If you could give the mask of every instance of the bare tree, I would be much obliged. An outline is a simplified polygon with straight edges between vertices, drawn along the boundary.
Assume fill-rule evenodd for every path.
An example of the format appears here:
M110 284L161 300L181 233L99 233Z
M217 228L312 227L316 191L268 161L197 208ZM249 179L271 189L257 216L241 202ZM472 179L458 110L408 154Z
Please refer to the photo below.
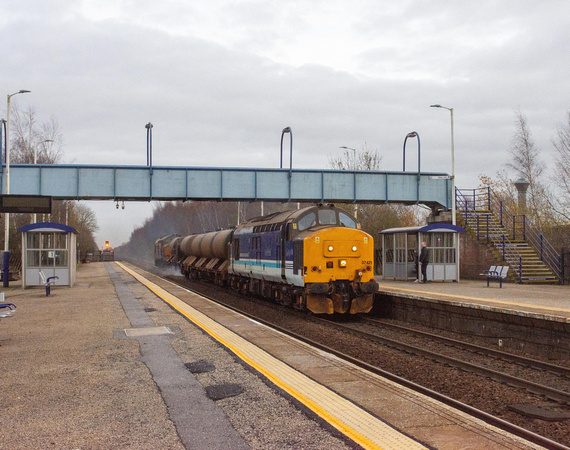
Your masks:
M529 197L527 201L527 213L539 227L552 218L553 212L549 200L549 195L547 187L544 183L543 178L543 174L545 166L540 157L540 151L536 146L532 137L526 118L518 108L515 112L515 124L516 130L512 140L510 150L511 160L506 166L515 171L517 177L525 179L529 184Z
M53 116L47 121L42 123L38 122L35 110L32 106L23 111L18 108L17 103L13 103L12 107L10 144L11 162L18 164L33 164L35 159L36 164L53 164L61 162L63 155L62 149L63 135L57 119ZM40 220L57 221L66 223L77 229L79 235L78 240L83 251L90 251L96 247L94 234L98 227L93 211L85 205L70 201L53 201L51 214L47 217L40 218ZM32 219L31 214L14 214L14 219L11 223L10 232L11 237L10 241L13 253L19 254L20 239L18 239L17 228L30 223Z
M36 114L34 109L31 105L25 111L21 111L17 106L17 104L13 104L12 108L11 131L11 141L10 145L11 155L11 161L15 163L30 164L34 163L34 154L38 164L53 164L61 162L63 154L62 149L63 137L60 127L56 118L52 116L48 121L41 124L37 124Z
M343 154L339 157L336 158L332 157L329 158L329 164L331 168L338 170L361 170L376 171L380 170L382 156L375 150L370 149L365 142L363 146L360 150L355 149L345 148Z
M78 233L78 238L77 240L81 254L84 255L97 249L97 245L95 241L94 234L99 229L94 212L85 204L77 202L61 202L65 203L66 213L68 217L68 224L76 229Z
M567 113L567 123L558 127L558 131L556 137L552 141L558 155L556 159L556 164L554 182L561 190L563 195L560 202L564 208L570 208L570 110ZM568 214L564 215L568 218Z

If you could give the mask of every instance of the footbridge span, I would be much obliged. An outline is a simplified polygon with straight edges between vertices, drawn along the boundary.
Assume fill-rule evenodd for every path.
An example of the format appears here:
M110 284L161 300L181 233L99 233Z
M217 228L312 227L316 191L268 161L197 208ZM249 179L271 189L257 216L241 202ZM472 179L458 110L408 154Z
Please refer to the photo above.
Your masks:
M48 165L16 164L10 166L10 195L42 195L64 200L166 201L174 200L249 201L367 203L377 204L384 203L426 204L431 207L451 208L452 183L449 175L444 173L386 172L339 170L190 167L83 165ZM5 183L6 169L4 165L0 174L1 193L5 195Z

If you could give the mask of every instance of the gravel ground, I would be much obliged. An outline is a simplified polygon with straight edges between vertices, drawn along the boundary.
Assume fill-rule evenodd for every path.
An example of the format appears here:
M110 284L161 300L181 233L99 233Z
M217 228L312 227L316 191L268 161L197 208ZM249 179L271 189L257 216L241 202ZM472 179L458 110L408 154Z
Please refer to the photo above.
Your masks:
M336 348L343 352L426 387L451 397L560 443L570 446L570 433L569 420L553 422L530 418L509 410L509 405L522 404L545 404L547 400L538 396L461 371L461 370L439 364L427 359L406 354L377 345L372 345L361 338L333 329L325 324L314 322L309 314L297 314L286 309L277 309L270 305L264 306L263 302L251 302L231 292L203 283L189 283L192 287L215 297L268 321L314 340ZM540 382L541 373L537 372L536 382ZM405 335L398 335L405 342ZM184 277L177 277L182 282Z
M315 417L309 417L306 412L295 406L289 398L283 396L273 387L266 384L262 378L248 369L223 347L182 316L173 313L169 306L160 300L141 285L131 285L134 294L145 308L154 309L148 313L156 324L179 327L183 333L171 338L172 345L186 364L205 362L214 365L215 371L195 374L196 378L204 388L228 383L237 384L244 390L242 394L216 401L217 405L223 410L236 430L253 449L279 449L288 448L311 449L340 449L355 448L353 443L337 433Z

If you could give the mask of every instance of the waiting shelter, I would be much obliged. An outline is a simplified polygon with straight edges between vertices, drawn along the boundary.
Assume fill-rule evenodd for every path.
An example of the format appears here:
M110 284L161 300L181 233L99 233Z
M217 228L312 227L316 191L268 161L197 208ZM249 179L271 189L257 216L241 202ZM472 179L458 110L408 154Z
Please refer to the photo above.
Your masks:
M414 280L420 278L419 259L420 247L422 242L426 242L426 246L428 250L429 263L427 269L427 278L431 281L459 281L459 238L458 233L466 231L461 227L446 223L434 223L421 227L406 227L385 229L379 232L382 238L382 259L383 279L406 280Z
M18 231L22 232L22 288L24 289L29 286L42 286L44 283L40 274L41 271L45 278L58 277L53 285L74 286L76 279L77 252L76 247L76 230L66 225L52 222L30 224L19 228Z

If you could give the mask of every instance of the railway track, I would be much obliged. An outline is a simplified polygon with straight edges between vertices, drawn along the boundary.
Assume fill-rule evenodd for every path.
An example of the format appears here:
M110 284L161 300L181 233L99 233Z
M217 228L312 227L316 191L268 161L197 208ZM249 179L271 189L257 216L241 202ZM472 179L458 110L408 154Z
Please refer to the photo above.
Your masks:
M168 279L194 292L237 312L315 347L344 359L349 362L437 400L511 433L548 448L569 448L548 438L452 398L399 376L323 343L309 338L303 334L291 331L288 327L277 326L273 320L267 320L266 316L249 312L239 307L233 306L224 301L220 301L217 294L212 295L205 292L200 286L196 289L196 283L191 283L180 276L169 276ZM505 375L493 370L443 355L409 344L403 345L395 339L390 339L357 329L362 325L357 322L347 324L319 318L256 299L246 299L241 296L241 301L250 304L254 302L266 309L317 323L326 323L327 327L337 329L344 333L357 334L361 340L372 341L407 354L415 354L442 364L453 366L509 385L528 390L534 394L548 397L562 403L570 403L570 394L559 390L519 380L515 377ZM419 333L408 328L366 318L363 322L369 326L392 328L408 333ZM568 377L568 370L540 362L534 362L543 370L551 370ZM457 347L466 344L460 341L449 340L433 334L429 339ZM154 266L142 267L138 262L136 265L158 276ZM515 356L513 360L518 364L529 365L528 361ZM480 352L488 350L469 345L471 352ZM431 334L425 333L422 337L426 338Z
M468 354L462 359L445 355L446 354L427 349L425 343L421 346L405 343L396 337L389 338L381 335L382 329L369 327L369 331L362 330L361 324L339 324L333 321L334 325L358 334L364 339L376 342L407 353L414 354L472 373L515 387L522 388L529 392L563 404L570 404L570 369L540 361L506 353L429 333L422 332L401 326L389 325L384 321L367 318L363 321L383 327L389 327L398 332L412 333L424 339L458 349ZM563 390L535 382L527 379L535 374L537 369L556 375L556 380L551 380L551 384L564 384L568 390ZM499 371L481 364L474 364L469 357L475 353L487 359L501 360L504 371ZM511 375L523 366L527 368L527 377ZM330 319L321 319L330 323ZM505 368L506 363L512 367Z

